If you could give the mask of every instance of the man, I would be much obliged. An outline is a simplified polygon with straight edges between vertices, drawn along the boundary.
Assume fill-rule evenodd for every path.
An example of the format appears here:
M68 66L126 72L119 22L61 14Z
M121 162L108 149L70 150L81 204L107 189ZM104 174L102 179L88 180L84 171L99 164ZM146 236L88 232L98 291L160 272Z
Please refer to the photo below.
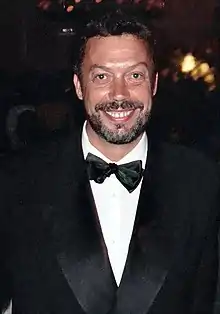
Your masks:
M81 131L76 132L64 142L54 141L48 149L35 150L33 157L14 165L4 181L2 207L7 207L7 211L2 220L0 283L0 302L2 309L12 299L13 313L118 314L212 314L216 289L217 267L217 221L219 181L215 165L200 154L182 147L152 143L145 132L152 105L152 99L157 89L157 77L154 60L154 41L146 20L125 9L113 9L104 14L96 14L82 27L78 46L74 45L75 61L73 80L78 97L83 100L87 118ZM10 185L10 194L5 190L5 185ZM10 180L9 175L17 178L17 182Z

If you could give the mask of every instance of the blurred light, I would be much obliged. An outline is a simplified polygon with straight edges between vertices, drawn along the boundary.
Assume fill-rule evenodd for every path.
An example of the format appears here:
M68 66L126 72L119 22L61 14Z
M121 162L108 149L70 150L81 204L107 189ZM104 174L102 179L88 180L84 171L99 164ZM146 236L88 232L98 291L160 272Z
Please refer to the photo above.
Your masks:
M210 67L209 67L208 63L201 63L199 67L201 74L201 75L205 75L206 74L210 71Z
M181 65L181 71L184 73L188 73L192 71L196 66L196 58L190 53L188 53L184 58Z
M208 87L209 92L210 90L210 92L214 90L215 90L216 86L214 83L212 84Z
M206 51L207 54L211 54L213 52L211 48L207 48Z
M192 76L194 80L198 80L200 76L198 67L195 67L191 72L191 76Z
M213 91L216 87L215 80L214 68L211 68L209 64L206 62L201 61L196 59L190 52L183 57L181 63L180 61L181 72L187 75L190 75L195 81L199 79L203 79L203 81L207 84L208 88L209 91Z
M72 12L79 3L86 4L94 3L98 4L102 2L105 2L107 0L36 0L37 2L37 7L42 10L44 11L53 10L53 7L58 5L59 6L63 7L66 12ZM130 2L134 4L140 5L147 10L160 10L164 9L166 2L165 0L111 0L109 1L115 2L119 4Z
M204 77L204 80L205 82L210 84L215 82L215 78L214 74L211 73L207 75Z
M71 28L63 28L61 31L61 32L66 33L72 33L73 31L73 29Z
M37 7L40 9L44 10L48 10L49 9L51 5L51 1L49 0L39 0L37 4Z
M74 35L75 32L73 28L61 28L59 32L59 35L62 36L69 36Z
M66 9L67 12L69 13L73 11L74 10L74 6L73 5L69 5Z

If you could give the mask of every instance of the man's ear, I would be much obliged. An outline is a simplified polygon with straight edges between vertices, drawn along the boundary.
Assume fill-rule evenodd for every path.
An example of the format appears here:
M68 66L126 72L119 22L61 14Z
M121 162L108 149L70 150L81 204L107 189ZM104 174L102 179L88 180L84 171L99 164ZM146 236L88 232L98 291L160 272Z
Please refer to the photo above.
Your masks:
M156 73L154 82L153 91L153 96L155 96L157 92L158 84L158 73Z
M81 85L79 78L76 74L74 74L73 79L73 81L75 88L77 96L80 100L83 100L82 86Z

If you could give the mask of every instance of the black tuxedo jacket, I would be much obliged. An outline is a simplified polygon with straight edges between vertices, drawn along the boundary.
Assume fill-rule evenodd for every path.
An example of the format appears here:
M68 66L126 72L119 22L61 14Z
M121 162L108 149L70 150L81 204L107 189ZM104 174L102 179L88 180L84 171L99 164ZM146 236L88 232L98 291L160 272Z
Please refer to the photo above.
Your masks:
M142 185L132 237L125 268L120 286L116 286L102 234L82 155L79 138L75 136L61 141L54 141L48 148L36 150L33 157L28 156L25 160L17 162L2 172L1 204L0 299L1 310L12 299L13 313L18 314L172 314L208 314L212 312L216 286L217 270L217 219L219 181L216 166L197 153L182 147L167 145L149 145L147 164Z

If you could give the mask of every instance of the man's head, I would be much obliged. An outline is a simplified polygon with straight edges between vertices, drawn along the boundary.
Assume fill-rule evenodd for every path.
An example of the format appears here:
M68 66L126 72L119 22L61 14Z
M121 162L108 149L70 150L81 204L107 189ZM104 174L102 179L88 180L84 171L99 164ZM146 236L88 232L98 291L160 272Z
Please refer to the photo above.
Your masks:
M75 55L74 80L77 95L84 103L87 116L89 132L92 132L108 142L115 144L126 144L134 141L141 136L145 129L150 113L152 102L152 97L156 92L157 79L154 61L154 41L146 22L139 16L135 16L130 11L119 8L110 10L104 15L98 14L85 25L82 31L81 39Z

